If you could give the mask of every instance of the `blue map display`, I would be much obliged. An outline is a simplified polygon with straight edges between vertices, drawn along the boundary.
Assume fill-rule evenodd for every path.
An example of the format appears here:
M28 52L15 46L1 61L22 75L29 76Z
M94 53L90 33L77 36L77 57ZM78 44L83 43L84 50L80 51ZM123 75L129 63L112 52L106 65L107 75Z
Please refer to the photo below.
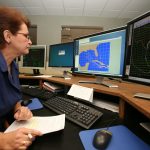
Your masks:
M96 49L96 51L94 50L91 49L87 50L84 51L79 54L79 63L81 67L87 66L86 65L88 62L88 70L95 71L108 71L109 69L109 65L110 61L109 63L110 51L110 42L104 42L106 43L101 43L97 45ZM98 55L96 56L95 52L97 51L97 52Z

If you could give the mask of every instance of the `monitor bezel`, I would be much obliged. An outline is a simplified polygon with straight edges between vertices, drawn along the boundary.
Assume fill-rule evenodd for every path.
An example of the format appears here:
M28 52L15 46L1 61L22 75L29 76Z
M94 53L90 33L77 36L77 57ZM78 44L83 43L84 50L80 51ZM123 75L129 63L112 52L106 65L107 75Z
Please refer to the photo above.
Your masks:
M31 45L31 47L29 49L30 52L30 49L34 49L39 48L39 49L43 48L44 50L44 66L40 67L24 66L23 63L23 59L24 55L22 55L20 59L21 63L21 66L20 66L23 70L23 68L26 69L45 69L46 67L46 60L47 50L47 46L45 45ZM28 54L27 53L27 55L28 55Z
M74 59L74 41L70 42L60 43L49 45L48 54L48 67L57 68L73 68L74 64L74 60L72 64L72 65L63 66L65 65L58 66L56 65L54 66L55 65L50 65L50 56L51 52L50 48L54 46L65 45L72 44L73 48L73 58L71 59Z
M133 25L139 21L147 17L150 17L150 11L147 12L133 19L127 23L127 40L126 45L127 43L126 47L128 52L128 50L129 46L131 47L132 43L132 42L131 40L131 45L130 45L128 45L130 30L131 25ZM146 85L150 85L150 79L140 78L142 77L137 77L130 75L130 67L129 68L129 73L127 77L127 80L130 81ZM131 56L129 59L129 64L128 65L130 66ZM132 49L130 49L130 54L132 54Z
M94 36L105 34L117 31L125 30L126 31L125 36L125 48L124 57L123 72L122 76L109 75L103 74L98 73L98 74L93 73L89 73L79 72L75 71L75 57L74 58L74 63L73 67L74 66L73 70L73 74L76 75L91 76L97 76L106 77L110 78L108 77L119 78L124 78L125 76L125 69L126 55L126 41L127 33L127 29L126 27L128 26L124 25L126 26L123 26L111 29L97 33L92 34L84 36L74 39L74 49L75 47L75 43L76 43L75 41L78 40ZM75 56L75 54L73 55Z

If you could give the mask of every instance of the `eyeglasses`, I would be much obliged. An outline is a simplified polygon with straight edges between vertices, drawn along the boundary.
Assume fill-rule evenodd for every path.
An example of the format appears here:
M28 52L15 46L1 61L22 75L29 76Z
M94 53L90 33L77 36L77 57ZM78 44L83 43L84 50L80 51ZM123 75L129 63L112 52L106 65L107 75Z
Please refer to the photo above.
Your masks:
M22 35L29 40L30 40L30 38L29 34L22 33L18 33L16 34L21 34Z

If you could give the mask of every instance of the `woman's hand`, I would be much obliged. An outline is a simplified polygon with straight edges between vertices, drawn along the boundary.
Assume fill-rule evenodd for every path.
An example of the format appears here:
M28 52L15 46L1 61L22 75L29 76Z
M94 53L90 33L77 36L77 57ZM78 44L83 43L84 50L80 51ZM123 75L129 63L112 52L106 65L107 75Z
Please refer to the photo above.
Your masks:
M30 119L33 115L32 112L26 107L22 106L18 109L17 110L14 115L14 118L18 121L22 120L26 120Z
M43 134L40 132L35 130L24 128L20 128L20 129L7 133L5 133L1 134L2 138L2 141L0 141L4 144L2 146L0 143L0 149L4 149L19 150L23 150L27 149L27 147L31 145L36 136L40 136Z

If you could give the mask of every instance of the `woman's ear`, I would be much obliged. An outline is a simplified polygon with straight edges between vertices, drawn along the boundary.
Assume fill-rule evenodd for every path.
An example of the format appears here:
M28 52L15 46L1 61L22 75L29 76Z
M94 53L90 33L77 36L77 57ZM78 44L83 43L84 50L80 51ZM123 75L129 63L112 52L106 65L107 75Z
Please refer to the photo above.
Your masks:
M11 38L11 34L9 30L4 30L3 33L5 41L9 44L10 44L11 40L10 36Z

